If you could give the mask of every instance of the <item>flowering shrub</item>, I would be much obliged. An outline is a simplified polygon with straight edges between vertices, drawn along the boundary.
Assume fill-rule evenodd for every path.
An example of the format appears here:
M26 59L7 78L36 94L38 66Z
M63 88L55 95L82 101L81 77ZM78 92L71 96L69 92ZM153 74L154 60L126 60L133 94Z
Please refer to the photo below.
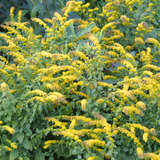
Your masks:
M127 159L149 159L156 160L160 159L160 120L159 122L160 108L159 98L160 90L160 77L159 50L160 46L158 25L159 21L155 15L158 15L158 8L154 7L160 2L158 0L153 2L135 0L131 1L125 0L106 0L102 8L90 8L90 3L84 3L74 0L67 2L66 7L62 9L63 15L55 12L52 19L43 19L34 18L31 20L43 27L44 32L44 36L35 34L34 28L28 22L21 22L22 11L19 11L17 21L14 16L14 8L10 9L11 21L1 26L8 32L0 34L4 45L0 47L1 52L0 61L0 108L1 112L0 120L7 124L15 129L14 134L10 137L4 131L1 136L6 137L8 143L14 143L10 146L15 149L10 150L6 147L1 155L1 159L55 159L76 160L80 159L95 160L110 159L114 160ZM71 18L69 13L75 13L79 18ZM7 142L0 141L3 147ZM3 126L4 129L10 131Z

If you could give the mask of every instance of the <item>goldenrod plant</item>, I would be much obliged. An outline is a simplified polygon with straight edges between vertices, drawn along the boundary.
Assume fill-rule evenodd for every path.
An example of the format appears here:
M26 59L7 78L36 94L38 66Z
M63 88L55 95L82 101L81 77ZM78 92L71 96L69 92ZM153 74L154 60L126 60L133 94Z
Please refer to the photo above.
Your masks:
M90 2L86 3L72 0L67 2L66 7L62 9L62 13L55 12L52 18L38 19L40 18L32 18L33 23L39 24L44 29L44 34L36 34L35 28L28 22L22 22L22 11L18 11L17 19L14 14L14 8L10 8L10 15L11 21L1 25L8 32L0 34L1 39L5 45L0 46L0 123L8 124L1 127L14 135L7 137L9 133L1 132L4 140L0 140L1 146L11 145L0 155L1 159L40 160L42 159L57 160L63 159L68 160L101 160L105 159L116 160L126 159L131 160L147 159L156 160L160 160L160 66L159 51L160 47L159 20L154 16L158 14L158 6L159 0L149 1L131 0L109 0L103 1L104 5L98 8L91 7ZM76 14L79 18L71 18L70 13ZM15 129L8 128L9 125Z
M17 144L11 141L10 140L11 137L10 136L14 134L15 134L15 130L11 127L7 125L5 125L3 121L0 121L0 131L1 135L0 144L0 156L3 156L3 152L4 153L7 151L11 152L12 151L17 149L18 148Z

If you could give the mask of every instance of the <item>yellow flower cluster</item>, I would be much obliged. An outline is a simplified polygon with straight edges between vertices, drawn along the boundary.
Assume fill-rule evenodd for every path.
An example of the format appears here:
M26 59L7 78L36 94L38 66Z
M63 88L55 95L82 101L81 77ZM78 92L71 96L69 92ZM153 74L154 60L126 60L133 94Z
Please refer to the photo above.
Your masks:
M138 31L151 32L153 28L154 27L149 27L147 23L143 21L144 22L139 23L136 29Z
M148 159L149 158L153 160L159 160L160 159L160 155L159 155L152 153L143 153L143 150L141 148L137 148L137 153L140 159L146 159L147 158Z

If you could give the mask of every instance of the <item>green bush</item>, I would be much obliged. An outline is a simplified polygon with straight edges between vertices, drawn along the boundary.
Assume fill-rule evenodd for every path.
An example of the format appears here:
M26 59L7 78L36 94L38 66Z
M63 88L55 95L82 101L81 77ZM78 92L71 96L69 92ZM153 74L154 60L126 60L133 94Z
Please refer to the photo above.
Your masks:
M4 45L0 46L0 128L1 137L0 140L0 158L8 160L28 160L55 159L76 160L80 159L95 160L110 159L114 160L133 159L149 159L156 160L160 159L160 132L159 128L160 124L159 118L160 112L160 77L159 50L160 46L158 10L158 0L153 2L135 0L131 1L127 0L101 1L92 3L98 3L103 6L98 8L93 8L92 4L73 0L67 2L61 13L55 12L53 18L32 18L33 22L39 24L42 28L43 33L38 33L31 23L21 21L22 15L21 11L14 17L14 8L11 8L10 13L11 21L1 26L8 32L0 34L1 40Z

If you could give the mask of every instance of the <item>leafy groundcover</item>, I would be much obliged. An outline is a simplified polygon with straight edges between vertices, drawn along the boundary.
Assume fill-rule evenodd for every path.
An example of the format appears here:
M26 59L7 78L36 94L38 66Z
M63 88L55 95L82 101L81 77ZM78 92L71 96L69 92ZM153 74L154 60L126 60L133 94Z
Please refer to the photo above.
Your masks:
M37 23L42 28L43 34L37 34L35 26L27 22L21 21L23 11L19 11L17 16L14 15L14 8L10 8L10 21L1 26L6 32L0 34L1 41L0 52L0 159L5 160L106 160L136 160L143 159L160 160L160 44L160 29L159 0L149 0L145 1L137 0L111 0L101 1L101 6L93 8L92 4L73 0L67 2L66 7L62 9L61 13L55 12L53 18L49 19L32 18L33 23Z

